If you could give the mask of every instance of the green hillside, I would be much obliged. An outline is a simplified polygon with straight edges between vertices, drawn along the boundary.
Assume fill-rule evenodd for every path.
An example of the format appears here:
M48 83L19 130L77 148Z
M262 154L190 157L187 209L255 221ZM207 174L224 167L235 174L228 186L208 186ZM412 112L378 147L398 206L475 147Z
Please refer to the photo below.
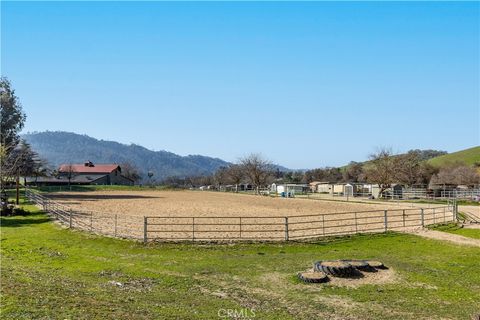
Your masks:
M440 167L450 163L458 162L462 162L468 165L472 165L475 163L480 163L480 146L476 146L478 147L474 147L460 151L436 157L427 161L433 166Z

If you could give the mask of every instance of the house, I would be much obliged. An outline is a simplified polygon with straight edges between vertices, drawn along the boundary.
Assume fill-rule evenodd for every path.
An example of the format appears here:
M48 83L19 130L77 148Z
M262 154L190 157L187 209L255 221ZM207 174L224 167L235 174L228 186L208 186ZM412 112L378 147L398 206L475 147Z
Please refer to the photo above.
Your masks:
M62 164L58 170L58 175L55 177L42 177L34 178L30 177L26 180L28 184L45 185L69 185L67 184L76 185L135 185L133 180L122 175L121 168L118 164L95 164L90 161L88 161L83 164Z

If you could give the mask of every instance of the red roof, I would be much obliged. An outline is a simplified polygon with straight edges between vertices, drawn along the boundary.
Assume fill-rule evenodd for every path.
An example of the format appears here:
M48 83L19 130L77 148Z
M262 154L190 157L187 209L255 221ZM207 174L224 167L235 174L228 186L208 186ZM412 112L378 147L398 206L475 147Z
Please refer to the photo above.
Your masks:
M116 164L95 164L91 166L88 166L84 164L72 164L72 169L68 169L69 164L62 164L59 169L59 172L67 172L72 171L76 173L99 173L108 174L120 167Z

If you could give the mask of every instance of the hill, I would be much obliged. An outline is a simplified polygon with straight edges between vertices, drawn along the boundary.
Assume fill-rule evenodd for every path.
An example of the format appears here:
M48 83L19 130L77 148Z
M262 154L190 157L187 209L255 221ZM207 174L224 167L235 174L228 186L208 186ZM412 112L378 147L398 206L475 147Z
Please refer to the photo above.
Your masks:
M422 161L430 161L431 159L446 155L448 155L449 154L445 151L428 149L428 150L413 149L408 151L409 152L414 152L418 153L421 160ZM358 163L363 165L367 165L368 166L371 162L370 160L366 160L368 161L358 162ZM393 156L395 157L404 155L407 153L400 153L402 154L397 154ZM341 167L339 168L345 170L348 166L348 164Z
M220 167L230 164L220 159L199 155L182 156L166 151L153 151L138 145L133 144L127 145L112 141L99 140L85 135L67 132L48 132L30 133L22 135L22 136L42 158L46 159L52 167L56 168L63 163L82 163L87 160L97 163L120 163L129 162L133 164L140 170L143 177L145 177L148 170L154 172L154 179L159 180L172 176L176 176L180 177L213 173Z
M456 152L451 153L433 158L427 161L432 165L437 167L441 167L450 163L460 162L468 165L472 165L476 163L480 163L480 146L476 146L478 147L474 147Z

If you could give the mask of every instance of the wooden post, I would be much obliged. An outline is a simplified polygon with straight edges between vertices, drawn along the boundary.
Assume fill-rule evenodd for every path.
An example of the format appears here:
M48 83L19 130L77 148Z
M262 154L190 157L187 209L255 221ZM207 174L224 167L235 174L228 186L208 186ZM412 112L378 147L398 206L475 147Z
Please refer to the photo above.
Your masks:
M355 217L355 233L358 233L358 229L357 216L357 212L354 213Z
M402 217L403 219L403 226L405 229L405 219L406 221L405 217L406 219L405 214L405 209L403 209Z
M384 222L385 232L387 232L388 228L388 227L387 212L388 214L387 210L384 210Z
M444 206L443 211L443 218L445 219L443 219L445 224L446 220L446 209Z
M193 217L192 220L192 240L194 243L195 239L195 217Z
M288 221L288 217L285 217L285 241L288 241L289 240L289 236Z
M239 230L240 228L239 233L239 237L241 240L242 236L242 219L240 216L239 221Z
M90 218L90 231L94 230L93 229L93 213L91 213Z
M324 238L325 236L325 226L324 215L322 215L322 234Z
M72 209L70 209L69 212L69 227L71 230L72 226Z
M435 208L433 208L433 221L435 225L436 223L436 215Z
M148 226L147 220L148 218L144 216L144 238L143 242L146 243L147 243L148 238L147 237L147 224Z
M424 210L425 209L421 208L421 226L424 227Z
M456 200L454 200L454 217L455 217L454 221L455 221L459 218L457 217L458 215L458 204Z

